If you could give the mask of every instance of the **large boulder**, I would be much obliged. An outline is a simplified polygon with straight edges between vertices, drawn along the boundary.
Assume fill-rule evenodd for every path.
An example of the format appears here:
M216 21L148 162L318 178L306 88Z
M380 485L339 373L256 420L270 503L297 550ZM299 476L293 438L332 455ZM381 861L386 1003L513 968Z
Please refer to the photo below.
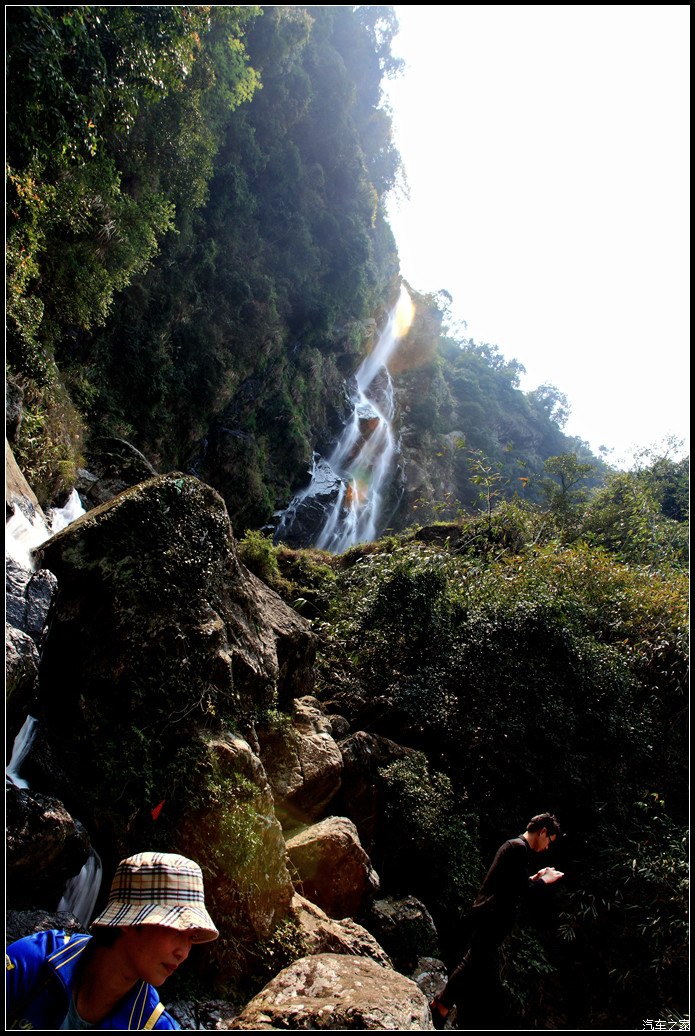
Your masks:
M297 924L300 935L300 941L306 955L313 955L325 953L334 953L368 957L385 967L391 967L392 963L388 955L366 928L351 919L337 920L331 918L315 904L297 894L293 897L291 914Z
M40 665L40 709L73 777L70 786L57 791L69 807L77 800L89 828L131 829L128 843L149 834L149 826L136 823L166 797L168 817L186 810L191 797L190 781L202 752L196 730L223 730L228 723L251 732L254 717L276 704L282 681L293 686L300 640L306 647L300 665L312 651L315 638L308 625L267 588L261 593L239 561L225 505L215 490L194 478L170 473L140 484L87 513L40 548L40 562L57 576L60 588ZM279 658L279 615L284 617L296 647ZM109 810L103 810L104 781L112 787ZM266 605L272 595L274 611L269 615Z
M239 1030L358 1030L431 1031L433 1027L427 1001L423 993L413 981L367 958L332 954L303 957L278 974L243 1010L229 1027Z
M217 492L195 478L172 473L143 482L85 514L42 546L39 561L56 575L60 587L41 657L36 712L42 739L26 762L31 787L58 797L86 827L109 875L120 859L145 847L181 850L202 864L211 911L223 935L200 961L226 989L256 966L258 950L288 910L293 888L287 871L284 842L263 766L256 754L255 721L276 705L284 687L291 699L316 647L309 624L251 576L239 561L225 505Z
M272 725L268 724L258 730L261 754L273 791L276 813L284 829L291 830L320 818L340 788L343 763L340 750L331 734L331 725L316 699L309 695L294 701L291 716L280 715Z
M432 918L425 905L414 897L409 896L402 898L392 897L376 900L372 905L368 921L369 929L389 953L395 968L405 974L411 975L421 958L431 958L439 955L439 943L437 931Z
M379 889L379 878L361 844L355 825L346 817L329 817L297 834L287 841L287 853L299 886L299 890L306 898L320 906L331 917L340 919L348 917L355 918L363 916Z

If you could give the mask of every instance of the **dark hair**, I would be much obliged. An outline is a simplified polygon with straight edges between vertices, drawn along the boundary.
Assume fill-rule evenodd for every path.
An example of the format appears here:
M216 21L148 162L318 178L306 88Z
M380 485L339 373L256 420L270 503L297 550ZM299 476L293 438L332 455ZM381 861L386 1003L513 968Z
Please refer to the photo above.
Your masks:
M561 833L560 823L554 815L550 813L543 813L533 817L527 825L526 831L531 833L546 829L549 835L554 835L559 836Z
M97 926L91 930L92 938L92 945L104 948L109 948L113 946L122 933L120 928L109 926Z

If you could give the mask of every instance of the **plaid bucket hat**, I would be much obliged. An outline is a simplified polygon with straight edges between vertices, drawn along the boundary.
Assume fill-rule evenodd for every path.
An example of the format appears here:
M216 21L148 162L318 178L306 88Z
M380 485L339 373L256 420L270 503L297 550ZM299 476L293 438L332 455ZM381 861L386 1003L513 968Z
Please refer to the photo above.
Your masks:
M105 909L90 925L91 929L102 927L122 927L140 925L158 925L184 931L196 931L195 941L200 943L215 940L219 933L205 907L202 871L196 862L179 855L153 852L143 852L122 860L116 870Z

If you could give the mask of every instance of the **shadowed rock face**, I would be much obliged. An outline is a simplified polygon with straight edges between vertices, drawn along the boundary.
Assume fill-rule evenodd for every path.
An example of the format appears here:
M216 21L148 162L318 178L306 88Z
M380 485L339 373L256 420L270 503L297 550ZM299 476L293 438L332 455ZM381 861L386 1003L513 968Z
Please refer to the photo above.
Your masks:
M205 877L211 913L224 935L205 958L234 979L254 964L252 946L265 939L288 910L293 891L286 865L284 841L263 766L256 753L255 720L266 710L306 688L316 645L310 626L240 564L224 502L214 490L192 477L170 474L141 483L81 517L41 547L40 563L56 575L59 589L40 661L37 717L42 735L41 751L28 759L32 787L58 797L86 827L109 875L121 858L146 848L177 849L200 861Z
M302 958L281 972L252 1000L231 1024L231 1029L246 1030L321 1030L354 1029L361 1030L430 1031L433 1027L426 998L413 981L366 958L331 954L321 954Z
M141 452L125 440L114 438L98 438L90 441L87 459L89 470L82 469L78 472L77 489L83 502L88 507L98 506L110 500L124 490L156 476L157 473Z
M215 491L196 479L172 474L142 483L83 516L45 544L40 553L41 563L56 574L60 588L40 667L39 709L75 776L75 786L60 790L70 809L76 799L84 810L103 758L112 760L112 778L119 784L110 797L124 806L115 808L120 815L139 799L144 809L167 797L169 817L175 801L184 809L195 764L188 751L198 731L220 730L229 722L249 726L257 713L276 704L281 678L294 689L297 665L307 666L315 642L307 624L265 587L261 593L237 558L235 544L224 503ZM145 797L142 769L154 782ZM289 639L292 643L279 662L279 647Z
M66 881L80 870L89 853L89 840L84 830L79 827L57 799L15 787L8 782L6 786L7 863L7 901L15 908L42 906L47 909L58 904Z

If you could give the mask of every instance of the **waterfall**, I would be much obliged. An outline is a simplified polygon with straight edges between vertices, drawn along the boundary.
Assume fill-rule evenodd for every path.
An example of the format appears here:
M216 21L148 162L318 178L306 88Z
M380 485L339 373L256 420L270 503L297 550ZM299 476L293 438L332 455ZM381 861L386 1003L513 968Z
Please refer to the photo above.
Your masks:
M350 391L352 415L331 455L325 459L314 453L310 484L291 501L283 513L275 535L276 542L292 538L294 526L302 521L312 529L312 545L339 554L357 543L376 539L382 530L384 499L394 473L394 460L398 447L391 424L394 416L394 395L388 362L412 322L413 305L406 288L402 285L399 297L375 346L356 372Z
M11 758L6 768L6 779L19 788L28 789L28 782L19 776L20 769L29 751L35 735L38 721L33 717L28 715L23 725L14 740Z
M66 911L72 914L86 927L91 919L101 884L102 872L102 865L101 860L95 850L91 848L90 855L80 871L76 876L68 880L62 897L58 905L58 911Z
M24 569L30 572L34 570L34 565L31 552L38 547L49 538L51 534L41 516L37 513L33 519L28 518L19 507L15 507L14 513L6 520L6 554Z
M102 872L101 860L93 848L90 848L90 855L78 874L67 882L57 910L70 912L85 926L89 923L100 887ZM20 769L30 749L36 733L38 722L34 717L28 715L21 729L15 738L11 758L6 768L6 778L17 788L29 790L29 783L20 776ZM80 829L85 830L78 821L74 821Z
M55 508L50 510L49 515L51 526L51 534L54 535L61 531L75 520L86 512L76 489L73 489L65 505L61 508Z
M15 506L13 513L6 522L6 554L27 571L34 571L34 562L31 553L52 536L61 531L77 518L86 512L78 493L74 488L67 502L62 508L49 509L45 518L37 511L30 519L19 506Z

